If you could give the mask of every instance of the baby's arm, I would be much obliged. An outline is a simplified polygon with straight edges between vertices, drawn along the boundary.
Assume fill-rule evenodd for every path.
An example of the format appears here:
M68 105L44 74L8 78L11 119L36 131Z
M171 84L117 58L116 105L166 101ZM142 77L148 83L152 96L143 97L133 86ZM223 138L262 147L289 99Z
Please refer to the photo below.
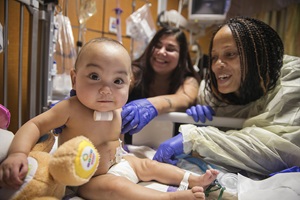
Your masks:
M39 138L40 134L36 125L31 121L26 122L16 133L12 142L9 149L7 158L1 163L0 170L0 187L8 187L16 189L21 186L28 170L27 161L27 157L30 151Z
M0 168L0 187L5 187L18 189L21 186L26 175L28 170L28 165L27 158L29 153L38 140L41 136L62 123L61 120L67 120L63 115L57 113L59 110L58 107L63 107L63 103L55 109L51 109L39 115L27 122L17 131L11 144L9 149L7 158L1 163ZM60 110L60 112L65 114L64 110Z

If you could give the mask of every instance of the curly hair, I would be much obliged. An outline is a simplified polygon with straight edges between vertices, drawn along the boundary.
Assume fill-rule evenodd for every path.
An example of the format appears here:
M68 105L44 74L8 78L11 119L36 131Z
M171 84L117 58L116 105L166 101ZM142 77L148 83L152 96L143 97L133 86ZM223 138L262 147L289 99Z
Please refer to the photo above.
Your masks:
M209 64L209 69L205 78L207 83L206 88L213 93L213 94L218 100L237 105L245 105L260 98L275 87L280 74L280 70L283 64L284 47L281 39L275 30L265 23L257 19L246 17L236 17L230 19L222 25L214 32L209 49L209 56L211 59L211 53L213 45L213 40L217 32L226 25L230 28L234 39L236 43L240 59L241 75L241 84L239 88L239 96L233 93L223 94L219 92L216 78L212 70L212 63L210 59Z

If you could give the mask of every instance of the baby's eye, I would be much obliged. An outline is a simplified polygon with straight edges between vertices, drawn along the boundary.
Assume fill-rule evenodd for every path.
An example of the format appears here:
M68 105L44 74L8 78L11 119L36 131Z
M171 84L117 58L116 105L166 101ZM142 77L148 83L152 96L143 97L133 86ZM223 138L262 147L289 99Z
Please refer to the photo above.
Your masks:
M98 74L94 73L93 73L89 75L89 78L93 80L100 80L100 78Z
M124 83L125 82L121 79L116 79L114 82L114 83L119 85Z

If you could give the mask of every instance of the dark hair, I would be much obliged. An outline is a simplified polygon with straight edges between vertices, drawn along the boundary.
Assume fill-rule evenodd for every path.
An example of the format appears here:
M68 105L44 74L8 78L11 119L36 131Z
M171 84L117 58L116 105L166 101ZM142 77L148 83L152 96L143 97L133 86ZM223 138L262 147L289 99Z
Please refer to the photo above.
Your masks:
M159 42L162 37L167 36L175 36L178 43L180 47L179 56L179 60L178 65L173 72L171 76L171 85L170 83L168 94L174 94L183 83L186 77L195 77L199 83L200 81L200 77L198 73L194 69L191 60L188 47L188 43L185 35L183 31L178 28L172 27L163 27L157 32L150 42L142 55L137 59L133 61L133 72L135 79L134 88L134 92L137 97L141 98L141 97L145 98L149 97L149 88L155 74L154 70L151 66L150 60L155 48L154 48Z
M206 75L206 89L210 90L217 99L232 104L244 105L248 103L256 100L265 95L266 93L274 88L280 75L280 70L283 64L283 57L284 49L282 41L277 32L264 22L248 17L238 17L230 19L217 29L214 33L210 45L209 52L209 56L211 59L211 53L213 45L213 40L216 34L222 27L226 25L230 28L237 46L238 52L240 58L241 76L241 84L239 90L239 97L233 93L223 94L218 91L218 87L215 75L212 71L212 63L210 58L210 60L208 73Z
M94 43L99 43L106 42L111 44L117 46L124 48L126 51L127 52L128 52L126 48L123 45L123 44L116 40L111 38L105 37L96 37L98 38L94 38L90 40L86 43L83 46L79 52L75 62L75 69L77 69L77 65L78 61L83 53L86 51L87 47ZM130 56L129 53L128 55Z

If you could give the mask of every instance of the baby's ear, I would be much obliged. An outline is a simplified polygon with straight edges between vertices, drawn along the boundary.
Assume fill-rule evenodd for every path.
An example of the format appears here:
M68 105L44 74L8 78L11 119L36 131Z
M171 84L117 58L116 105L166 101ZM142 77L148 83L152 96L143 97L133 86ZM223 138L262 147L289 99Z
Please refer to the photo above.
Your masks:
M72 88L76 90L75 86L76 80L76 70L74 69L73 68L70 72L71 80L72 84Z

